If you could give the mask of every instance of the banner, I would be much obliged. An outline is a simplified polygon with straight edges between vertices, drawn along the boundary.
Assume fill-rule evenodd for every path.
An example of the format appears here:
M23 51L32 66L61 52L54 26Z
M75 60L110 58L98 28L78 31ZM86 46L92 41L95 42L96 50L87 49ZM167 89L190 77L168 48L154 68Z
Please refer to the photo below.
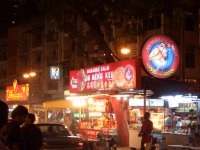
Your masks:
M90 92L99 90L104 91L111 90L128 89L132 89L136 88L136 71L137 61L135 60L125 60L127 61L122 61L109 64L108 64L86 68L79 70L70 71L70 86L69 88L71 93L80 92Z

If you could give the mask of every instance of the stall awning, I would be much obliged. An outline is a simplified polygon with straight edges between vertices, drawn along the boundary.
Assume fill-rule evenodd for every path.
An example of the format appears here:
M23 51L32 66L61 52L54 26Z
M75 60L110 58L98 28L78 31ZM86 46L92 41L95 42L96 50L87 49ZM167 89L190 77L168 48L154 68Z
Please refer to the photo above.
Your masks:
M47 109L52 108L72 108L72 102L68 100L60 99L59 100L55 100L47 101L43 103L43 107Z

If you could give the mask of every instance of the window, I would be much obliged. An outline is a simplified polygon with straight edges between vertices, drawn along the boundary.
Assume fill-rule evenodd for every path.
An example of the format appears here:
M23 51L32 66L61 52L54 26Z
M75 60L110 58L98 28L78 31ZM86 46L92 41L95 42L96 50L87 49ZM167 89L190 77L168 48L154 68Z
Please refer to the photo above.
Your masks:
M41 32L36 32L32 34L32 48L38 47L42 46L42 36Z
M187 52L185 55L185 62L186 68L195 68L195 56L194 52Z
M0 61L6 61L7 57L7 52L5 47L1 47L0 50Z
M24 53L28 51L28 34L27 36L26 34L22 36L19 40L19 51L20 53Z
M7 71L6 66L7 65L3 64L1 65L0 66L0 78L2 79L6 77L6 73Z
M41 69L42 65L42 52L39 50L35 51L33 51L32 54L32 62L31 65L32 63L32 68L35 69Z
M48 83L48 90L58 90L58 81L56 80L49 80Z
M19 55L18 66L18 71L21 72L26 72L28 70L29 64L29 56L27 55L21 55L20 57Z
M190 15L186 16L185 23L185 29L189 31L194 31L194 20L193 16L188 16Z
M143 26L145 30L154 30L162 28L161 27L161 16L154 16L156 17L151 17L147 19L146 18L143 22Z

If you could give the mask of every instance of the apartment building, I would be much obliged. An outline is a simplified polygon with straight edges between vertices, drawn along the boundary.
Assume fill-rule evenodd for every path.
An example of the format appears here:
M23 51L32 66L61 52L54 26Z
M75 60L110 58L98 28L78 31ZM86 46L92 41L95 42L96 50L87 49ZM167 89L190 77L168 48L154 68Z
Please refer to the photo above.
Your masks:
M93 39L85 45L80 45L73 40L67 32L60 31L54 26L55 22L52 18L48 17L42 18L38 17L34 18L33 17L31 22L25 23L9 28L7 36L2 38L0 42L0 67L1 99L5 100L5 86L11 86L14 80L17 79L19 84L29 83L30 85L29 104L40 104L45 101L59 99L64 99L64 91L68 89L68 80L69 70L84 68L91 64L96 65L105 63L104 54L102 50L94 39ZM185 22L181 27L171 24L172 18L167 17L162 14L159 14L155 17L150 17L142 22L145 33L143 35L131 34L121 36L120 27L114 26L110 29L105 26L102 26L106 41L112 50L121 60L128 59L141 58L141 54L142 48L146 40L150 37L159 34L167 35L173 39L178 46L180 54L180 67L170 79L178 81L187 82L199 83L200 77L200 67L197 65L200 64L200 48L199 50L200 41L199 26L200 11L185 11ZM60 77L56 79L52 79L50 76L50 69L52 66L56 66L60 68ZM89 29L85 22L78 18L79 30L87 35ZM120 54L120 45L124 44L131 49L131 53L127 56ZM32 71L36 72L37 76L27 79L23 78L23 73L28 73ZM126 30L130 30L137 27L137 24L130 23L125 25ZM147 74L144 68L141 68L142 72L141 76L149 78L151 76ZM200 89L197 85L195 93ZM96 61L90 61L91 58Z

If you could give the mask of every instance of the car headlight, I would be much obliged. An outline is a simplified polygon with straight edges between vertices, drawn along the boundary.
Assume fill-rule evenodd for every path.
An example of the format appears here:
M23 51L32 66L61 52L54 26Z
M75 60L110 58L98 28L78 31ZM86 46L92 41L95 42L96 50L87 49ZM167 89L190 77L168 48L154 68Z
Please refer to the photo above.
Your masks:
M84 145L84 143L83 142L79 142L76 144L80 147L83 147Z

